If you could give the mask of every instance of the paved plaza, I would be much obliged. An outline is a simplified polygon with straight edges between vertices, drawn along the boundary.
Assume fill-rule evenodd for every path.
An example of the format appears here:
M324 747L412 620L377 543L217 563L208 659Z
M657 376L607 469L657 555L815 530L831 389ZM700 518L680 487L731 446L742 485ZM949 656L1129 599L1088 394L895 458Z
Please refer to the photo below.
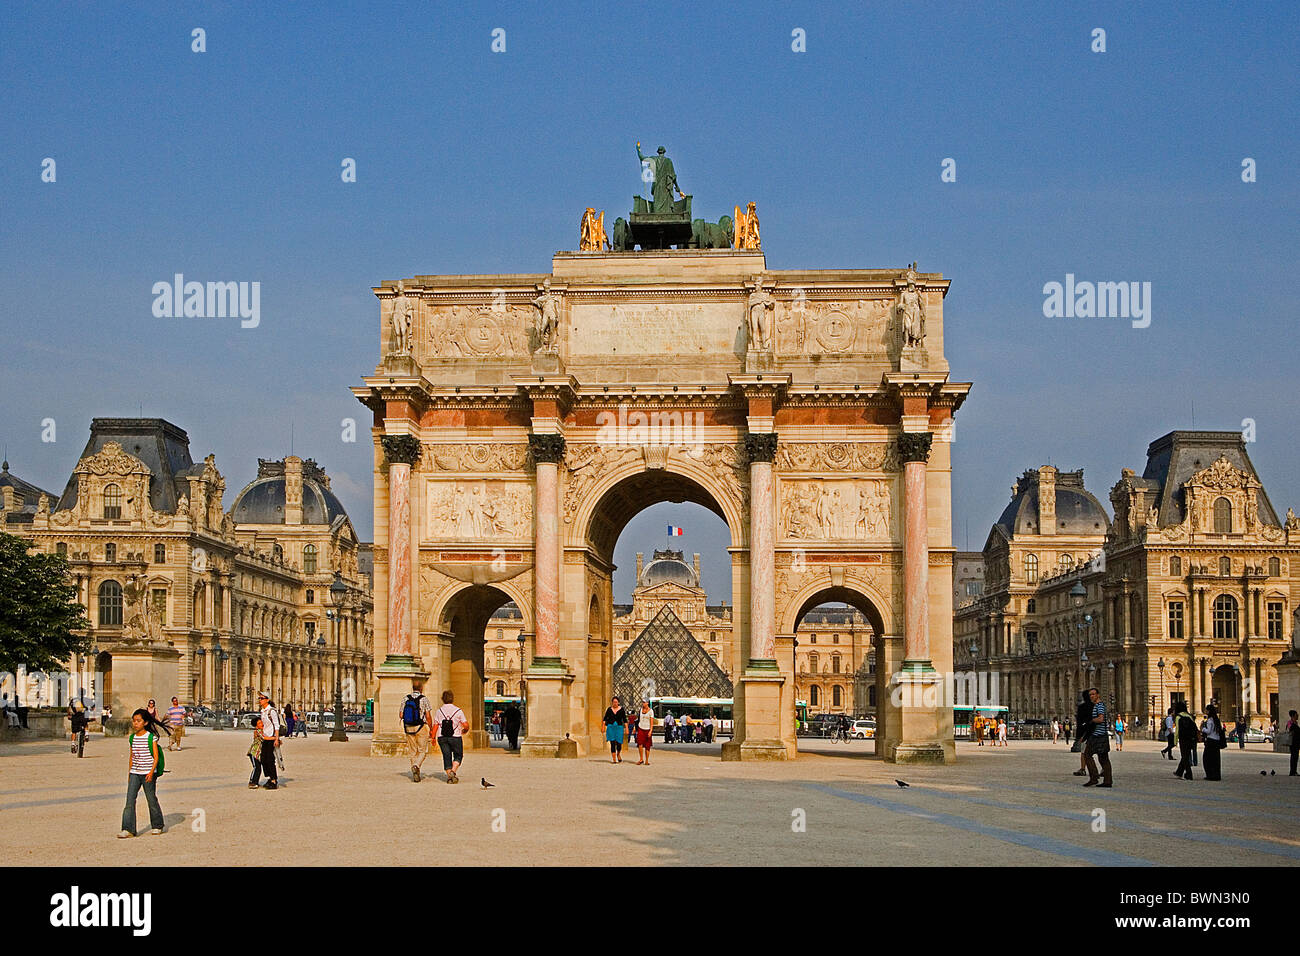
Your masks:
M285 742L284 786L276 792L247 790L249 733L198 729L186 737L184 752L166 754L168 770L158 789L168 828L164 835L116 839L125 790L126 742L93 737L80 761L59 741L0 745L0 839L10 865L345 865L456 864L483 865L1180 865L1184 866L1295 865L1300 859L1300 778L1287 777L1287 758L1261 745L1225 751L1222 782L1180 781L1152 741L1132 741L1114 757L1116 788L1110 791L1080 788L1076 756L1047 741L1027 741L1002 749L960 743L955 767L899 767L871 758L872 742L805 742L810 751L793 763L720 762L718 745L657 747L648 768L593 757L576 760L528 760L499 751L469 753L458 787L443 783L440 756L431 754L422 784L412 784L405 759L368 757L368 735L333 745L324 734ZM1097 809L1105 810L1105 832L1094 832ZM142 827L148 814L142 797L137 810ZM480 776L497 785L482 791Z

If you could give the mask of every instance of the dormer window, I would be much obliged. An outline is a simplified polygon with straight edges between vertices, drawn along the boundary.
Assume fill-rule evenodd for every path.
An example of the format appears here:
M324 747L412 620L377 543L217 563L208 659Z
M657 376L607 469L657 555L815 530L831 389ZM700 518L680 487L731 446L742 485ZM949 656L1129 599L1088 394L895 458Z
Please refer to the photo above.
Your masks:
M1230 501L1224 497L1220 497L1215 502L1213 508L1213 525L1214 533L1225 534L1232 532L1232 510Z
M315 574L317 570L317 550L315 546L309 544L303 547L303 569L306 574Z
M120 487L116 484L109 484L103 490L103 518L108 519L121 519L122 493Z

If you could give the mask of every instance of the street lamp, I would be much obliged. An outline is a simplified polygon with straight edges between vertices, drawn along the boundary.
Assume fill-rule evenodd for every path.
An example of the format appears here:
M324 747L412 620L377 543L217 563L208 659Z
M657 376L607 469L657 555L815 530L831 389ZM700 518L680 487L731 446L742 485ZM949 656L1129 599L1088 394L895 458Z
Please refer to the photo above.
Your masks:
M214 725L214 729L219 731L224 729L222 725L222 719L224 708L224 663L229 657L221 647L218 640L213 642L212 654L215 688L214 686L214 697L220 694L219 702L214 700L217 705L217 712Z
M334 580L329 589L329 599L334 610L326 615L333 620L336 639L335 723L335 729L329 738L333 742L345 742L349 739L344 731L341 690L341 632L340 625L341 611L347 596L348 588L343 582L340 574L337 570L334 574Z
M1241 674L1241 669L1235 662L1232 666L1234 678L1234 722L1240 722L1243 708L1240 702Z
M321 653L323 661L326 647L326 641L323 635L317 638L316 644L318 651ZM316 710L323 710L323 704L317 696ZM318 678L316 685L315 693L320 695L320 682Z
M978 650L978 645L972 640L968 647L971 658L971 669L976 681L974 681L976 690L974 705L980 704L979 697L979 687L978 672L976 662L976 657Z
M525 704L524 695L524 672L525 636L522 628L516 637L519 647L520 678L518 690L521 705ZM521 706L520 711L520 730L521 736L526 736L526 730L527 710L526 706Z
M1166 663L1162 656L1158 659L1157 666L1160 684L1160 700L1162 706L1165 702L1165 693L1163 687L1163 673ZM1153 727L1153 739L1156 739L1156 731ZM1163 722L1164 715L1158 715L1159 719Z

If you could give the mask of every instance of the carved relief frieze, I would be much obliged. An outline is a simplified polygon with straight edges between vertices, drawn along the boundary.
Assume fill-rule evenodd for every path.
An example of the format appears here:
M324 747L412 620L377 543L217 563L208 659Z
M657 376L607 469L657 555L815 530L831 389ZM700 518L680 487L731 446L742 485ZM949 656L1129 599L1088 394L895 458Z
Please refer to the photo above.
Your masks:
M425 306L420 313L419 352L421 358L460 358L527 357L530 353L530 333L533 327L533 310L531 306L507 305L500 303L487 303L480 305Z
M461 540L530 539L532 532L532 490L530 484L497 480L454 480L432 479L427 482L427 536L431 538L449 538Z
M890 540L894 536L896 524L891 481L887 479L828 479L796 480L782 479L780 493L780 525L782 534L786 539L819 540Z
M425 471L468 472L522 472L526 470L529 456L527 444L515 444L498 442L476 443L461 443L450 444L425 444L422 449L421 466Z
M890 442L791 442L781 441L774 464L779 471L790 472L892 472L900 469L896 445Z
M784 355L867 353L885 354L889 349L895 300L886 298L849 301L810 301L796 296L791 302L781 302L777 315L777 351Z

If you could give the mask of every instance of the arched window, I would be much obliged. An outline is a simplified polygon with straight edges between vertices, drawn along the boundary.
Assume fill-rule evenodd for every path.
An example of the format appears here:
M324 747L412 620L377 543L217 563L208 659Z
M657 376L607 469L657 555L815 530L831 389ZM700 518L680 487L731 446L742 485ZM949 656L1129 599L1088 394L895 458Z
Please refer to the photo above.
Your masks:
M1238 607L1235 598L1230 595L1224 594L1217 597L1213 604L1213 636L1215 641L1238 642Z
M1231 559L1225 555L1219 558L1219 571L1220 575L1227 576L1231 575Z
M505 696L505 683L502 681L497 681L495 687L497 696Z
M1275 577L1281 575L1281 570L1280 559L1277 557L1270 557L1268 564L1268 574Z
M166 545L161 543L156 543L154 547L154 563L158 564L162 564L166 562Z
M1230 501L1224 497L1220 497L1215 502L1213 508L1213 529L1215 533L1232 533L1232 510Z
M117 551L115 543L110 542L105 544L105 562L112 563L116 562Z
M627 630L623 630L622 635L623 639L626 640L630 639L630 632Z
M819 703L819 690L818 686L814 685L809 688L809 702L811 706L817 706Z
M717 641L717 636L716 632L710 632L709 639L711 641Z
M108 580L101 583L97 591L99 626L104 627L121 627L123 622L123 606L121 586L115 581Z
M108 519L121 519L121 514L122 495L120 487L116 484L109 484L103 490L103 518Z
M839 684L832 687L832 706L837 707L842 706L842 688Z
M1065 553L1060 553L1058 560L1058 571L1064 572L1073 568L1075 562L1073 554Z
M1176 577L1181 576L1182 572L1181 567L1181 558L1178 556L1171 556L1169 559L1169 574Z
M1024 555L1023 563L1025 578L1028 583L1034 583L1038 581L1039 563L1039 559L1036 554L1028 553Z
M304 573L313 574L317 572L317 548L313 545L309 544L303 547L303 567Z

